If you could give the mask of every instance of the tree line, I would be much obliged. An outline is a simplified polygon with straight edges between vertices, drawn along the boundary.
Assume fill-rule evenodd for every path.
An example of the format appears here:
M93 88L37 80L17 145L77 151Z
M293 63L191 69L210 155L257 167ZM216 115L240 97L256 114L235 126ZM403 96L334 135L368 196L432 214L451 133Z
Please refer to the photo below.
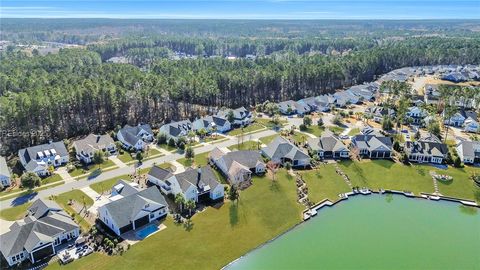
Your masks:
M254 106L267 100L275 102L290 99L296 99L332 92L337 89L372 80L379 75L404 66L447 64L480 64L480 43L478 39L418 38L397 42L391 42L370 48L356 50L344 55L309 55L293 53L274 53L268 57L259 57L255 60L214 58L187 59L175 61L160 59L152 63L150 70L144 71L132 65L124 64L103 63L100 55L94 51L78 49L66 49L57 54L29 57L18 51L3 53L0 65L0 127L2 131L17 131L16 136L2 136L2 143L7 153L32 144L44 143L47 139L61 139L86 134L90 132L103 132L127 123L134 124L142 122L157 126L171 119L191 118L213 112L220 107Z

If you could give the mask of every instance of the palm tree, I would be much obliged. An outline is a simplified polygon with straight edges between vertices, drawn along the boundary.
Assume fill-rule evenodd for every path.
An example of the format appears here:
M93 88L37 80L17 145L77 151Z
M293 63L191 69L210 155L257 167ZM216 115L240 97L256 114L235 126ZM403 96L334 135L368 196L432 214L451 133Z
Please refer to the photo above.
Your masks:
M229 194L228 195L229 199L233 202L237 201L237 205L238 203L239 194L237 189L235 185L232 185L229 190Z
M180 212L182 212L184 203L185 203L185 199L183 195L184 194L179 193L175 195L175 200L174 200L176 205L177 205L179 213Z
M189 211L189 216L193 215L192 214L192 209L193 211L196 207L196 204L194 200L188 200L185 205L186 207Z

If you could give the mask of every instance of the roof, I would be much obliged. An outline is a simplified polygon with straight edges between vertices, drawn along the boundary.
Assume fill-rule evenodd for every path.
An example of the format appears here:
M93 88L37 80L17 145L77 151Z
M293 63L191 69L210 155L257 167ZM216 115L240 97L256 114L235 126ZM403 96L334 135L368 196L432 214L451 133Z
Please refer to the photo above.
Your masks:
M172 173L168 170L157 166L153 166L148 173L148 175L160 180L164 180L170 178L172 175Z
M225 109L218 112L217 115L224 118L228 119L227 117L229 112L232 111L233 113L234 119L239 120L241 120L249 116L250 114L250 113L244 106L231 110L229 109Z
M118 194L123 196L124 197L137 193L139 190L135 187L133 187L130 183L123 180L119 180L112 188L112 191L114 191Z
M58 204L53 201L44 199L38 199L27 209L28 215L31 216L35 217L37 219L44 217L52 211L59 212L57 211L62 211L62 209Z
M176 178L183 192L185 192L192 186L196 187L200 191L204 191L207 185L210 189L214 189L216 187L220 184L211 168L208 166L204 166L196 169L188 168L183 172L175 175L175 179Z
M227 119L222 116L217 116L208 116L198 119L193 122L194 127L198 129L203 128L207 129L212 128L213 124L217 126L223 127L225 124L226 123L228 122Z
M0 156L0 175L4 175L8 177L12 176L11 175L10 169L8 167L5 157Z
M465 157L480 157L480 141L463 141L458 144L461 146L463 155Z
M262 149L262 150L270 159L274 160L278 160L283 158L287 158L293 160L310 159L309 155L305 153L296 146L284 138L278 135L272 142Z
M31 171L35 169L38 165L37 160L45 159L49 159L53 160L57 154L60 157L68 156L68 152L63 141L56 141L58 142L53 142L45 144L30 147L19 150L19 156L23 157L26 163L24 167L27 171Z
M102 206L106 208L117 226L120 228L130 224L131 221L141 212L147 212L144 208L145 204L153 203L158 204L162 207L167 205L167 204L163 196L158 189L154 186L148 188L134 193L126 196L120 199L113 201Z
M420 154L424 155L441 156L446 156L448 152L448 148L446 144L440 143L439 142L427 141L420 140L418 141L407 141L405 144L405 152L411 154Z
M181 135L183 133L185 136L192 128L192 124L190 120L181 120L183 121L173 122L166 124L161 127L162 131L163 132L172 137L177 137Z
M99 135L89 134L88 136L80 140L74 141L73 144L77 153L81 152L85 152L85 153L97 151L104 149L109 146L114 144L114 142L112 138L107 134L103 135Z
M368 151L391 151L392 147L392 142L391 138L382 136L379 136L375 134L369 134L371 135L364 134L360 134L355 136L352 138L352 143L361 149L368 149Z
M263 160L259 151L247 150L241 150L239 151L234 151L226 153L222 156L224 160L228 170L230 170L229 168L231 167L233 163L237 163L242 165L249 169L251 168L255 168L259 161L263 163Z
M38 219L34 217L30 216L10 227L11 230L0 236L0 250L5 257L9 257L25 250L31 252L33 248L39 244L39 242L49 242L54 241L55 236L61 233L71 231L78 228L78 225L62 210L57 212L53 212ZM50 203L55 204L55 208L61 208L56 203L52 202Z
M319 138L308 138L307 141L309 146L312 150L319 151L331 151L335 152L340 151L348 151L347 147L343 143L343 142L336 137L331 131L327 130L322 134L323 135Z
M389 116L393 116L395 115L395 111L393 109L381 107L382 106L370 106L366 108L365 113L368 114L375 115L379 117Z
M139 136L142 131L143 131L153 136L153 132L149 124L139 124L138 126L134 126L126 125L121 129L119 131L122 135L125 141L129 143L131 145L135 145L138 141L143 139Z

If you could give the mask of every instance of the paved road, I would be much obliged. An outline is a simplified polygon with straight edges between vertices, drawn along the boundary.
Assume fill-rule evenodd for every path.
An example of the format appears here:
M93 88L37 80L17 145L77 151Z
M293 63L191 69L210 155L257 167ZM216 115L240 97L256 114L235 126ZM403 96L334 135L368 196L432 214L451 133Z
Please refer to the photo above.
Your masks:
M157 164L173 161L184 157L184 154L175 153L145 161L139 166L136 164L127 166L104 172L98 176L92 179L84 179L67 183L63 185L58 186L20 197L0 201L0 208L3 209L19 205L38 198L45 198L53 195L57 195L71 190L78 189L91 185L91 184L107 180L122 175L135 173L135 169L147 168ZM234 145L239 142L236 138L221 142L212 144L206 144L200 147L194 148L195 153L198 154L209 152L216 147L226 147ZM266 130L252 134L244 135L244 140L254 140L259 138L276 134L276 132L272 130Z

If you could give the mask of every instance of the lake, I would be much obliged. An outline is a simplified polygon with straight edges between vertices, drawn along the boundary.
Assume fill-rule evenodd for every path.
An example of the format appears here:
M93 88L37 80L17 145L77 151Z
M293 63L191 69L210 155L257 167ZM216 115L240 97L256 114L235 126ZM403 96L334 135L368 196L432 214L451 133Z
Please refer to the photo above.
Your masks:
M227 270L250 269L396 269L480 269L480 209L465 207L455 203L443 202L432 202L427 200L406 198L402 196L384 195L372 195L352 198L333 207L320 210L317 216L268 244L250 253L229 266Z

